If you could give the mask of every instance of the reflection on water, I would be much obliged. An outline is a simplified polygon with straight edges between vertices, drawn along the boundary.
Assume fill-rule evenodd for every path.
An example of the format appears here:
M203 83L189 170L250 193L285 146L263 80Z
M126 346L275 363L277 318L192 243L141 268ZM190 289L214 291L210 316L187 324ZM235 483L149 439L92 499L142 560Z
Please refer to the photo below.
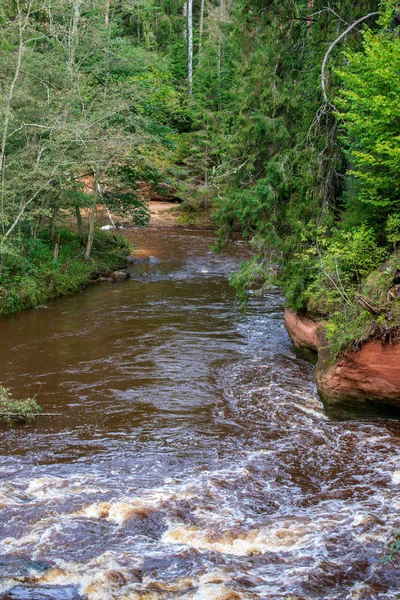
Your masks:
M219 257L209 251L213 234L155 230L133 233L140 256L155 255L162 263L132 268L132 279L122 284L99 284L76 296L55 301L46 309L27 312L1 321L2 383L19 396L36 394L46 414L34 426L1 431L0 498L0 598L10 600L45 599L134 600L189 599L193 600L312 599L396 599L400 588L399 569L381 562L390 534L399 527L399 423L391 421L331 422L325 415L315 391L311 365L296 358L282 324L282 298L277 290L252 301L246 314L240 313L227 277L246 253L238 241Z

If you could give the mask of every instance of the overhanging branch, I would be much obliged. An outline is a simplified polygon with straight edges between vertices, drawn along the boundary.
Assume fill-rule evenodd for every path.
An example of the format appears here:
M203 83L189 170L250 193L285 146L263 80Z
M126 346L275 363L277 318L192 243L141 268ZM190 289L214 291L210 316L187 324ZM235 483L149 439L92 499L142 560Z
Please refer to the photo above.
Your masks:
M360 18L352 24L348 26L346 30L330 45L324 57L321 70L321 82L324 100L327 105L329 102L326 91L326 78L325 71L328 59L333 49L337 44L340 41L354 28L359 24L364 21L370 18L379 14L377 11L376 11L364 16Z

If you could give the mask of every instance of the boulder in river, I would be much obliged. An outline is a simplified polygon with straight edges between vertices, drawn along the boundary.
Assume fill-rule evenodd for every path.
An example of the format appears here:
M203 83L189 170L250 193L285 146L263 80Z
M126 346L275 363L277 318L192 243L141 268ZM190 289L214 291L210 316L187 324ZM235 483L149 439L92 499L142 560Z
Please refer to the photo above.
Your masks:
M136 266L142 265L144 263L144 259L139 257L132 256L128 256L127 258L126 256L127 263Z
M396 407L400 409L400 344L390 344L375 340L362 343L360 350L354 351L347 351L340 354L336 361L332 364L328 353L324 350L320 351L315 373L319 393L325 404L333 407L363 405L379 405Z
M111 273L107 280L107 281L114 282L124 281L126 280L128 276L126 272L124 271L113 271L115 272Z
M285 309L284 318L284 324L293 343L296 348L305 349L313 351L317 351L321 344L318 334L318 323L303 315L298 314L289 309Z
M147 262L151 265L153 265L161 263L161 260L154 256L148 256L147 258Z
M391 408L400 409L400 343L383 343L377 340L368 341L362 344L359 350L341 352L337 358L333 359L325 341L319 323L310 319L306 316L299 315L286 308L284 318L285 326L292 341L296 348L318 351L318 360L316 365L315 374L318 392L326 407L334 412L340 413L348 408L356 412L377 408Z
M135 266L139 266L144 264L148 264L153 265L161 263L160 259L154 256L151 255L146 257L142 257L128 256L126 259L128 264L134 265Z

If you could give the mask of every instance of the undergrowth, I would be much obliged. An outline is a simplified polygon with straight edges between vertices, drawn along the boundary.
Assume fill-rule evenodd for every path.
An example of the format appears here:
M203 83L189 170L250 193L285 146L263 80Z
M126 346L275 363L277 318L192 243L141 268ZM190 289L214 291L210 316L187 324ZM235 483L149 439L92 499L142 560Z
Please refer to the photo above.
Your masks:
M37 239L27 238L19 238L3 259L0 278L0 315L14 313L24 309L38 306L57 296L69 295L82 290L93 280L125 265L125 256L129 253L130 245L124 237L97 231L90 261L84 261L84 249L77 234L66 229L60 231L61 250L58 258L54 260L54 241L49 239L48 231L43 231Z

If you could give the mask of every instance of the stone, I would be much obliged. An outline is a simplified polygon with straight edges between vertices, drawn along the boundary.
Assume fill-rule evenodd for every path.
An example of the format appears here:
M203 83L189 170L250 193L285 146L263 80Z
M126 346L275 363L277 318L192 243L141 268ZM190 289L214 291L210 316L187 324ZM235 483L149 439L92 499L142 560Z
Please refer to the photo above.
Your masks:
M137 266L141 265L144 263L144 259L142 258L132 256L128 256L127 258L126 256L127 263Z
M124 271L114 271L114 272L110 274L109 278L106 280L110 281L110 280L114 282L118 281L125 281L127 278L127 273Z
M148 263L152 265L158 264L161 263L161 260L154 256L149 256L147 260Z
M317 351L321 345L322 341L319 336L318 333L319 324L304 315L300 315L291 310L286 308L284 312L284 325L295 347L308 350Z
M341 404L370 403L391 406L400 407L400 344L396 343L390 344L375 340L362 343L360 350L354 351L348 351L341 354L333 365L329 360L329 356L324 352L320 352L319 358L316 369L316 377L318 390L325 403L329 405Z

